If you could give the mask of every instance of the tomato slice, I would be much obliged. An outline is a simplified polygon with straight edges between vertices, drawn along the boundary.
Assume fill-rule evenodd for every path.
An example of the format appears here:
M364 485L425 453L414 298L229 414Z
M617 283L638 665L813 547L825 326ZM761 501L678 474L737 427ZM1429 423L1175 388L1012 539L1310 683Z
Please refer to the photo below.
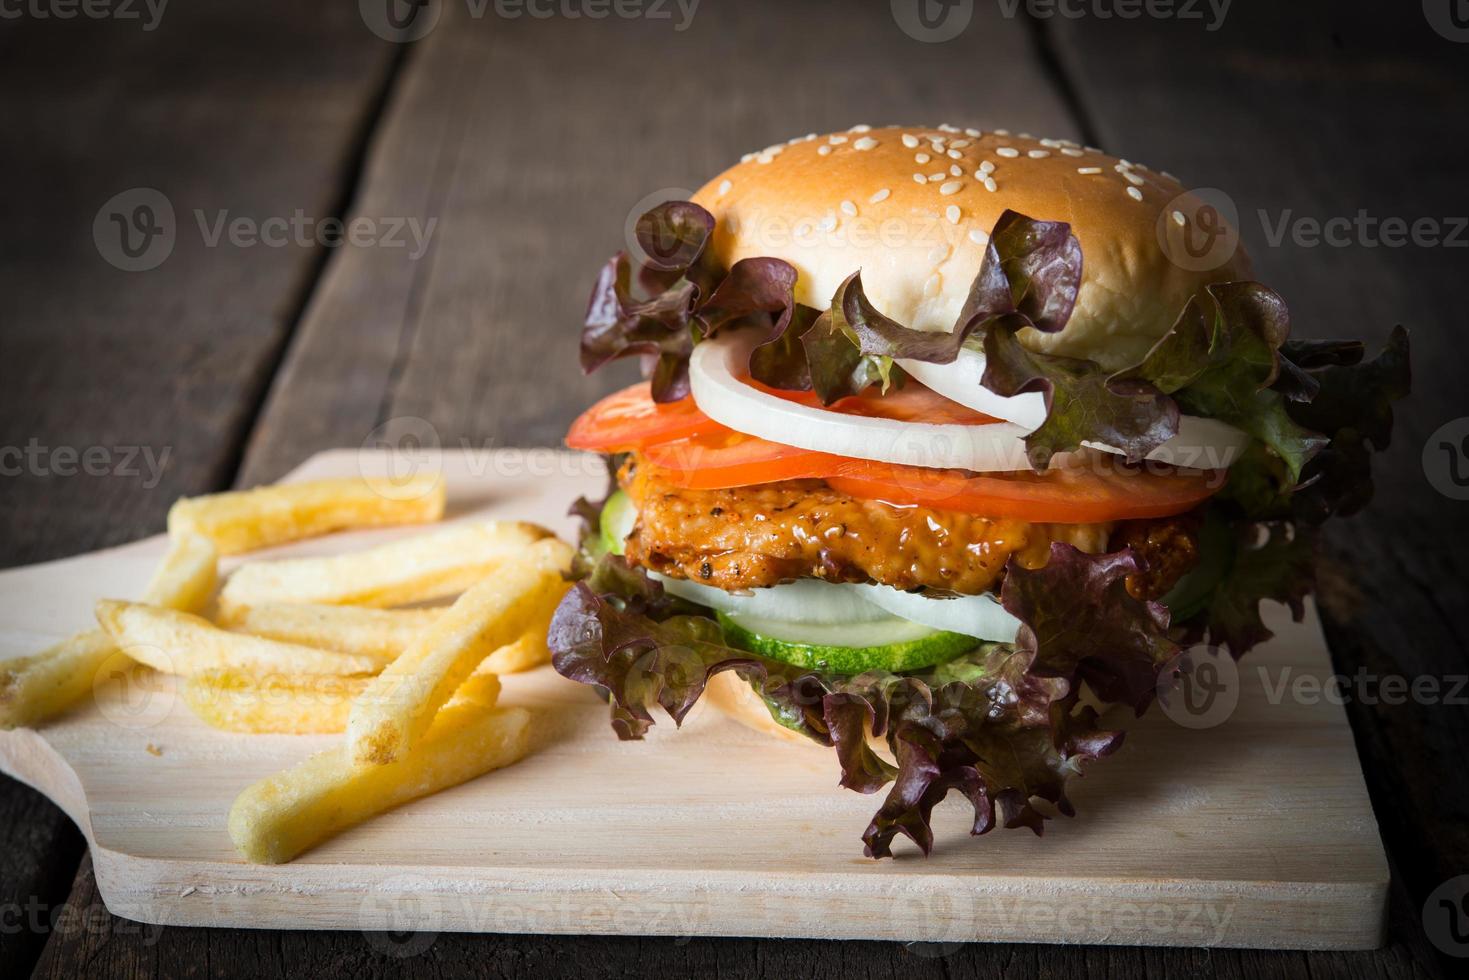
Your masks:
M651 443L685 438L703 433L726 431L725 427L708 418L697 406L691 397L668 403L659 403L652 400L649 382L640 382L601 399L575 421L565 439L569 448L606 453L629 451Z
M1085 523L1170 516L1188 511L1216 493L1223 485L1224 471L1150 467L1147 471L1127 467L1117 456L1098 454L1087 459L1088 465L1037 473L1026 471L990 474L911 467L849 458L823 479L834 489L854 497L982 515L1049 523Z
M821 479L842 494L904 506L917 505L984 516L1050 523L1084 523L1169 516L1189 510L1221 489L1224 472L1154 468L1145 471L1126 467L1118 458L1096 454L1085 468L1054 469L1042 475L1027 471L992 474L908 466L815 453L736 433L725 435L704 435L648 446L643 451L643 463L660 482L691 490L727 489L795 479Z
M731 488L798 479L823 478L847 460L842 457L795 448L725 429L722 433L703 434L644 447L641 453L643 462L659 480L684 489L702 490Z
M959 404L911 380L901 389L891 389L884 395L871 387L856 395L843 398L828 406L823 406L814 392L790 391L772 388L750 379L744 379L753 387L786 400L846 415L938 424L986 425L999 420Z

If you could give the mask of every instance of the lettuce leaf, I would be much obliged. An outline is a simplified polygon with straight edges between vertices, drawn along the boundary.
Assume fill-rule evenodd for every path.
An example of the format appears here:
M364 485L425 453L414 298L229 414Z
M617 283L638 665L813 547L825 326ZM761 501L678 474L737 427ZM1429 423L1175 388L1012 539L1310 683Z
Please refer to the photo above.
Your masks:
M1036 804L1043 801L1069 816L1065 784L1087 761L1107 755L1121 743L1121 733L1104 729L1096 712L1079 704L1081 682L1140 711L1148 705L1159 674L1178 651L1169 637L1166 609L1131 598L1123 581L1140 567L1130 551L1094 557L1058 543L1046 567L1031 572L1011 565L1001 602L1026 624L1014 645L986 644L963 659L907 676L874 671L854 677L816 673L728 647L715 621L669 599L660 585L616 556L603 556L590 578L574 586L557 610L547 637L556 669L566 677L601 688L609 696L613 729L624 739L640 739L652 724L655 704L679 724L701 695L710 677L730 669L752 684L785 724L836 751L843 786L869 795L892 785L863 837L867 855L888 857L895 836L907 836L926 852L932 847L931 809L953 789L962 793L974 807L973 833L1022 825L1040 834L1046 815ZM895 763L872 751L866 733L885 740Z

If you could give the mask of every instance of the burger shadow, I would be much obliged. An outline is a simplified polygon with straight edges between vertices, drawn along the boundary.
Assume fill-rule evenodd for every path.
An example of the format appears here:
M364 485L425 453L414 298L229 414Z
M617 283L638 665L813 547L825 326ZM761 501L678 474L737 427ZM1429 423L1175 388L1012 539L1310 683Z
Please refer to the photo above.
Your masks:
M1203 793L1180 799L1179 784L1198 783L1200 773L1223 771L1226 763L1239 760L1241 732L1230 733L1228 724L1214 729L1192 730L1170 723L1154 705L1143 719L1109 716L1107 721L1128 731L1122 745L1111 756L1090 762L1068 782L1068 794L1076 813L1069 818L1044 801L1032 802L1046 817L1043 835L1037 838L1023 827L994 829L990 834L1023 833L1029 846L1051 848L1102 843L1101 835L1114 835L1131 822L1146 819L1149 812L1165 811L1174 816L1209 799ZM958 853L977 844L970 836L936 839L932 856ZM1161 839L1156 844L1165 850L1169 842ZM1187 846L1181 838L1175 845Z

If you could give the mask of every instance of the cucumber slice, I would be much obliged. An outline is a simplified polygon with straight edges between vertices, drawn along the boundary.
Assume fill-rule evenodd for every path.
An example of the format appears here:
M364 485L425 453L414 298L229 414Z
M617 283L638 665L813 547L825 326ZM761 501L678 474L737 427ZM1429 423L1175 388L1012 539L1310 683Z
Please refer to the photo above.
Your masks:
M600 536L607 551L619 556L624 554L624 542L636 522L637 512L629 496L620 489L611 494L604 505L600 519Z
M876 669L897 673L916 670L942 663L973 649L980 641L960 634L939 631L899 618L859 624L796 624L771 621L743 615L720 612L716 615L729 645L807 669L844 674L857 674Z

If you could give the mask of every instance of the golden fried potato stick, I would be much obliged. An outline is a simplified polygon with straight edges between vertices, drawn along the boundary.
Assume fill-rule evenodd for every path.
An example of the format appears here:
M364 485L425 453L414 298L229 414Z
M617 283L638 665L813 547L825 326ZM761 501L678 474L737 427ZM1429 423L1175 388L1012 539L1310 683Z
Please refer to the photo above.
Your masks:
M290 674L255 675L239 670L212 670L185 679L180 689L183 700L200 719L218 729L245 733L312 734L338 733L344 731L352 700L365 689L369 679L361 676Z
M235 631L287 642L373 657L385 666L398 656L426 629L439 619L444 610L440 608L385 610L365 607L313 604L270 603L231 611L220 619L220 625Z
M220 596L221 613L228 618L238 617L244 608L271 603L307 603L388 607L456 595L487 576L497 565L550 534L545 529L523 522L481 521L450 526L411 538L352 553L328 557L260 561L243 565L228 578Z
M263 486L248 490L181 498L168 511L169 534L195 533L211 539L221 555L232 555L341 530L433 522L442 519L446 501L444 482L440 474L427 474L397 483L384 479L345 478Z
M234 669L259 674L283 673L347 675L376 673L382 666L375 658L308 647L222 630L202 617L150 605L102 599L95 608L98 621L117 646L134 659L164 673L191 676L213 670Z
M425 732L437 713L463 681L494 651L519 639L546 617L569 587L561 574L570 566L571 548L553 537L535 544L463 594L431 628L380 674L354 704L348 726L349 758L359 764L388 764L401 760Z
M38 654L0 663L0 728L32 726L56 715L92 694L102 668L120 669L130 664L104 630L93 629L76 634ZM190 612L203 608L213 593L217 580L217 554L209 539L189 533L172 539L169 549L145 590L144 597L149 604Z
M492 675L475 674L441 711L412 753L389 765L355 766L345 745L314 755L292 769L262 780L244 790L233 804L228 821L229 834L240 854L250 863L284 863L321 842L376 815L423 796L433 794L519 760L527 752L530 714L523 708L498 709L493 707L499 688Z

